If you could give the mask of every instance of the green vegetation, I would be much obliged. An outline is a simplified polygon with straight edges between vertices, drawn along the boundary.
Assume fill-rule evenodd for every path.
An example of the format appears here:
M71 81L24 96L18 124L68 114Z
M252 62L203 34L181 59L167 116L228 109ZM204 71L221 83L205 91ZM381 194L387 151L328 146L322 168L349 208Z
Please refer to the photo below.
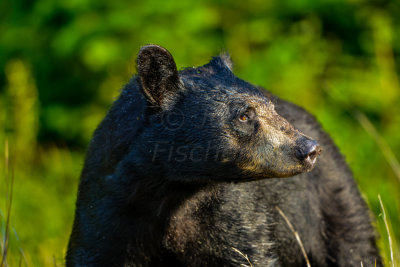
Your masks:
M313 113L337 143L352 169L359 186L372 210L380 237L379 243L386 265L391 267L391 249L395 264L400 265L400 152L400 15L400 1L391 0L318 0L276 1L255 0L181 1L151 0L147 1L65 0L57 1L43 0L37 1L0 1L0 251L7 251L8 266L49 266L62 265L72 221L79 173L83 164L84 154L92 133L123 85L135 71L135 58L141 44L154 43L164 46L173 54L179 67L202 65L221 51L229 51L235 63L235 72L239 77L263 86L282 98L295 102ZM381 196L391 237L390 244L378 196ZM8 198L13 180L13 193L10 213ZM10 214L9 229L6 221Z

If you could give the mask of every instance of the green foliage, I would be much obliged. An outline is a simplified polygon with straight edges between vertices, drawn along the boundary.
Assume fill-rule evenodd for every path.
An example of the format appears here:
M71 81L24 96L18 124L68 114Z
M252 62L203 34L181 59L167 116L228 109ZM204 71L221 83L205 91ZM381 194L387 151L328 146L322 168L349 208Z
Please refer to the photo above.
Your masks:
M259 0L177 1L160 0L138 1L49 0L31 1L14 0L0 2L0 158L4 159L8 140L10 151L10 164L0 162L1 238L5 237L6 207L6 190L9 179L2 179L7 169L14 172L14 193L11 214L8 263L12 267L20 262L29 266L51 266L62 263L73 218L74 204L79 174L83 161L84 152L93 131L122 87L135 72L135 58L140 46L149 43L157 43L169 49L180 67L202 65L221 51L228 50L234 59L236 75L256 84L261 85L283 98L299 104L314 114L337 143L352 168L356 179L376 218L376 225L381 237L379 243L385 262L389 265L390 249L378 199L381 194L392 236L395 261L400 265L400 177L397 160L400 156L400 87L399 83L400 61L400 2L392 0L334 0L263 1Z

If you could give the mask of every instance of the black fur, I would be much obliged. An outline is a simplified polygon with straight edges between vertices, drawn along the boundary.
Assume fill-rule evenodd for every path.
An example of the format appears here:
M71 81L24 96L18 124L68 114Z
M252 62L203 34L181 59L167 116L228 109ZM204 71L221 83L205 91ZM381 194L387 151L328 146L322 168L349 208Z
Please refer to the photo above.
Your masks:
M361 262L366 266L382 265L375 243L374 233L368 211L347 166L335 145L310 114L293 104L277 99L274 108L281 116L275 113L269 93L237 78L231 71L232 64L227 55L215 58L207 65L178 72L169 52L158 46L152 45L141 48L138 58L138 74L128 83L95 133L88 150L79 188L74 225L68 248L67 266L241 266L249 264L243 255L247 255L253 266L306 266L298 241L277 209L282 210L299 234L312 266L360 266ZM273 148L289 160L288 164L298 164L300 169L282 173L273 169L280 164L274 157L265 159L268 149L266 127L277 132L289 142ZM311 140L308 136L315 138L324 149L312 171L309 163L300 162L295 158L298 140ZM293 176L284 179L276 176Z

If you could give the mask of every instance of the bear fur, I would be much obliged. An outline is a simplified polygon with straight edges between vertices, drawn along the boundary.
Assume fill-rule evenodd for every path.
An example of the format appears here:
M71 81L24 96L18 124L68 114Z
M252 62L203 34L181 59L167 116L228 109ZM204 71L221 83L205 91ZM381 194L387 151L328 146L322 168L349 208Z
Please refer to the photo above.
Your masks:
M177 71L175 63L168 51L158 45L148 45L141 48L138 57L138 72L125 87L95 132L89 147L79 186L74 224L68 247L66 266L251 266L306 266L307 259L312 266L364 266L381 266L369 213L348 167L337 148L312 115L295 105L280 99L234 76L229 56L225 54L214 58L204 66ZM297 240L289 224L293 226L302 242ZM302 245L307 256L303 255Z

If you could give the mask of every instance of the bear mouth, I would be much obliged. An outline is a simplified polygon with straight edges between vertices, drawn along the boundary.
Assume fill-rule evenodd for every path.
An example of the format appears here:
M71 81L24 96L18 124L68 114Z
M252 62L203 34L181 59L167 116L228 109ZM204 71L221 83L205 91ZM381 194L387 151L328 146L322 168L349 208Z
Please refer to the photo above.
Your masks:
M323 152L320 146L316 145L312 152L311 152L305 157L301 160L298 159L294 161L292 166L288 166L284 169L276 168L270 168L266 166L262 166L250 164L241 164L240 168L241 171L237 178L232 179L233 181L238 182L246 182L274 178L287 178L292 177L299 174L309 172L313 170L316 165L318 156ZM276 170L279 169L279 171Z
M312 165L307 163L306 165L301 165L296 167L282 172L268 171L251 172L245 171L236 177L230 180L236 183L247 182L269 179L278 178L278 179L285 178L289 178L297 175L303 173L311 171L315 165Z

